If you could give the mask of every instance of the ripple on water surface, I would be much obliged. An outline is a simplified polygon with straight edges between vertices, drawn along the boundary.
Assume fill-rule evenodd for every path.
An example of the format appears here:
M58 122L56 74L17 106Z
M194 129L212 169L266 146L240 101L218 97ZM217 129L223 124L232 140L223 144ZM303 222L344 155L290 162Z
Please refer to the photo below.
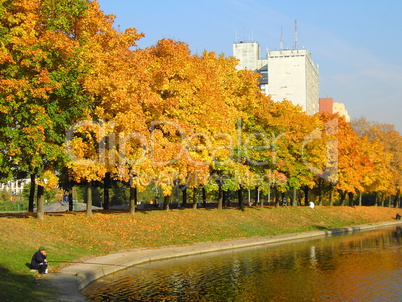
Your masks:
M400 301L402 294L400 282L402 276L401 265L402 232L399 227L367 232L271 246L262 246L257 248L236 250L149 263L129 268L96 281L83 290L83 294L91 301L264 301Z

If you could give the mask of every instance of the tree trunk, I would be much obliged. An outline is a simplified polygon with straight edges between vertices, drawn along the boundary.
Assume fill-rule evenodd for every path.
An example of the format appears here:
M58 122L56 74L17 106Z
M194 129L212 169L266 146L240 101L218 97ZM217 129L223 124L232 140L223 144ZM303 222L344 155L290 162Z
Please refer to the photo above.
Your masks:
M354 205L354 199L353 201L354 194L351 192L348 193L349 202L349 206L353 207Z
M260 201L260 207L263 208L264 206L264 196L263 193L261 197L259 197ZM259 191L259 194L261 194L261 191Z
M180 187L179 185L175 185L174 189L176 200L177 203L179 208L181 207L180 195L181 191ZM173 195L174 193L172 192L172 196L175 196Z
M110 209L110 199L109 190L111 181L110 176L110 172L107 172L105 175L104 182L104 186L103 203L103 209L108 210Z
M44 201L45 203L44 196L44 187L40 185L38 185L37 192L37 218L41 220L45 219L44 218Z
M341 203L341 206L344 206L345 205L346 193L346 192L339 190L339 192L341 200L340 199Z
M166 196L164 196L163 205L163 209L168 211L169 209L170 200L170 196L168 195Z
M297 206L297 190L294 186L292 189L292 206L295 207Z
M30 176L31 180L30 185L29 202L28 207L28 212L32 213L34 212L35 198L36 179L36 174L31 174Z
M267 203L269 207L271 204L271 189L273 188L270 187L268 192L267 195Z
M319 183L319 187L318 188L319 192L319 196L318 205L321 206L323 205L323 181L320 177Z
M334 190L331 186L330 190L329 194L330 192L329 200L330 206L334 206L333 205Z
M224 207L229 207L229 205L230 207L229 202L228 196L229 192L224 190L222 192L222 198L223 198L222 202Z
M362 206L362 192L359 191L359 203L358 201L359 206Z
M68 199L69 207L69 211L73 211L74 209L73 193L73 187L71 186L68 190Z
M223 194L222 185L218 184L218 209L222 209L223 201Z
M398 201L399 191L397 191L394 199L394 206L393 204L394 208L397 208L398 204Z
M239 209L243 211L244 209L243 193L243 188L241 185L237 191L238 198L239 208Z
M202 196L204 208L206 208L207 204L206 195L206 191L205 187L202 187Z
M304 201L304 205L307 206L309 205L309 192L310 188L307 186L306 185L303 189L305 197Z
M182 191L183 191L183 197L182 204L185 205L187 204L187 187L186 185Z
M193 188L193 209L197 209L197 188Z
M130 214L134 215L136 210L137 204L137 188L135 187L130 186Z
M275 206L277 209L280 205L280 191L279 193L276 189L275 192L276 190L275 195Z
M256 187L255 190L255 205L259 205L261 201L260 196L260 191L258 187Z
M93 213L92 212L92 201L93 203L92 194L92 181L87 181L86 188L86 205L87 203L86 213L88 217L91 217Z

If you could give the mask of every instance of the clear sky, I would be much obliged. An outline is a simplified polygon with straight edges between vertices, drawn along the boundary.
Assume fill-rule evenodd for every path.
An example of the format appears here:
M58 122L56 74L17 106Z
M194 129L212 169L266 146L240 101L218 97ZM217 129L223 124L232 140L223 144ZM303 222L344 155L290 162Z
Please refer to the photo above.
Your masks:
M153 45L162 38L169 38L182 41L188 44L193 53L201 53L205 50L232 56L232 43L240 41L257 41L262 49L262 58L266 58L264 49L280 50L281 32L283 48L294 48L294 38L295 20L297 20L298 47L309 49L315 64L319 65L320 97L333 97L334 101L344 103L352 119L363 117L370 121L395 125L396 129L402 134L402 1L398 0L267 0L155 0L151 1L133 0L98 0L103 11L107 14L116 14L115 26L119 25L123 31L126 27L133 27L146 36L137 43L142 48Z

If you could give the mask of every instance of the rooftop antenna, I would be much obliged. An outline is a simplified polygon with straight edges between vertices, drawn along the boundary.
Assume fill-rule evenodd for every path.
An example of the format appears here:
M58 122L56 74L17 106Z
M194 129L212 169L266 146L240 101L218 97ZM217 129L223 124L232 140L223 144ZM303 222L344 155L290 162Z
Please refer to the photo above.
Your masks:
M294 45L294 49L298 49L298 43L297 38L298 40L297 24L297 20L295 20L295 38Z
M243 29L244 41L247 42L246 37L245 27L243 27Z

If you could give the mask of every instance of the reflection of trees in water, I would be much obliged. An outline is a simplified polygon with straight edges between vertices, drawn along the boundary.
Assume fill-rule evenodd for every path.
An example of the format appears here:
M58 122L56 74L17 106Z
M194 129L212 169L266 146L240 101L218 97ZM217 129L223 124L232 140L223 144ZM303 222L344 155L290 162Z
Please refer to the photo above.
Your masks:
M399 242L401 242L402 232L402 227L398 226L396 227L396 231L392 233L393 237Z
M159 301L163 300L184 301L260 301L278 299L278 300L312 299L326 295L333 299L361 299L365 296L369 298L370 290L362 292L358 290L362 283L374 287L377 279L373 277L383 267L387 268L394 267L399 258L398 254L390 252L395 244L400 244L402 228L395 228L391 231L385 232L381 230L350 235L325 238L302 242L293 242L286 244L259 248L245 251L239 250L223 252L217 256L209 255L182 258L135 267L105 278L91 285L84 291L95 301L117 300L140 301Z

